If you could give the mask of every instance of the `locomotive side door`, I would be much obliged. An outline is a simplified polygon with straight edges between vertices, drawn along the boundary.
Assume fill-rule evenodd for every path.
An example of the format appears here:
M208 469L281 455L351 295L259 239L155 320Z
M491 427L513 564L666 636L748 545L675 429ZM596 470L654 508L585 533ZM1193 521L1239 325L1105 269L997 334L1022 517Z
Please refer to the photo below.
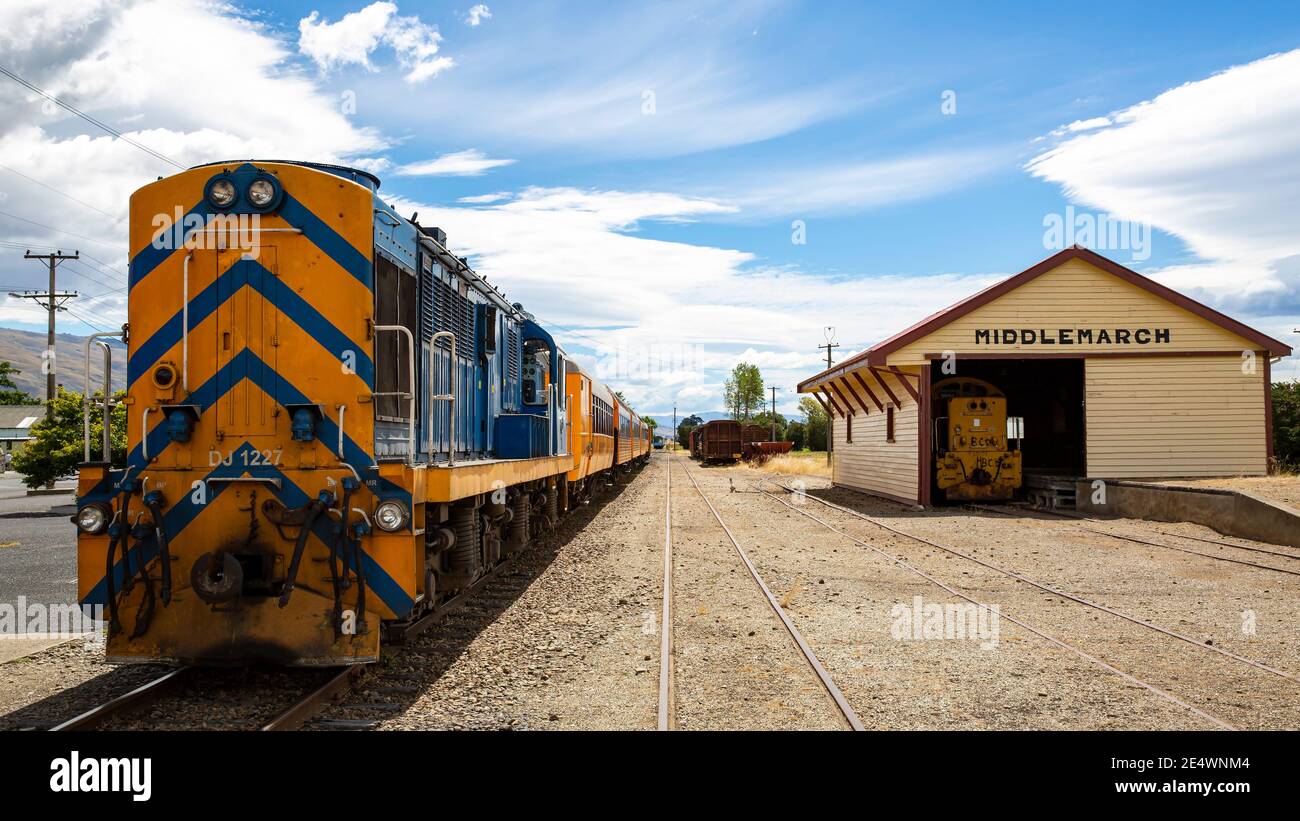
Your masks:
M265 437L274 435L279 415L275 393L278 339L278 311L272 297L276 287L276 248L260 247L256 256L237 249L217 250L218 286L216 320L216 382L218 431L222 437Z

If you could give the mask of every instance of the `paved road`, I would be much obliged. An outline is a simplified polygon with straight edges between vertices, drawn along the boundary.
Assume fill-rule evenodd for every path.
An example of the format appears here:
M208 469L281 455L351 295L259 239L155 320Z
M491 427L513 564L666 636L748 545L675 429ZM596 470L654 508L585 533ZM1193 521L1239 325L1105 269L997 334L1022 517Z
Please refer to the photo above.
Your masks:
M72 482L60 482L57 486L69 488L66 494L28 497L20 480L12 473L0 475L0 602L16 604L18 595L25 596L28 603L56 604L75 603L77 590L75 526L67 519L73 502Z

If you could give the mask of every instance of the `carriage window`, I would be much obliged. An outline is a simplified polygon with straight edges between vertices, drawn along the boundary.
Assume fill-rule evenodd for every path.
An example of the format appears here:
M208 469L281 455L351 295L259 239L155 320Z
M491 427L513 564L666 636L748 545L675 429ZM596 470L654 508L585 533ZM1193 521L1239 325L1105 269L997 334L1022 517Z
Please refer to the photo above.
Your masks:
M612 435L613 431L612 420L612 408L608 403L598 398L593 398L593 432L597 434L608 435Z
M419 305L417 294L417 279L413 271L402 269L384 256L376 255L375 261L376 325L401 325L409 329L417 342L420 338L418 321ZM375 340L376 366L376 393L382 393L414 390L414 386L408 384L411 350L405 335L399 332L386 331L377 333ZM375 414L382 419L407 420L409 408L408 401L398 395L375 397Z

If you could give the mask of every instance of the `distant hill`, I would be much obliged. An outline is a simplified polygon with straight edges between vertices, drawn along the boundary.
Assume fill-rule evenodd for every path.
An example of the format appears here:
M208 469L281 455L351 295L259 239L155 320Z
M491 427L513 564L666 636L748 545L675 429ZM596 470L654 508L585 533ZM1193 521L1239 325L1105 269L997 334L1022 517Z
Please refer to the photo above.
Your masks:
M21 372L13 378L19 388L41 400L45 399L46 379L41 370L41 355L46 346L46 333L0 327L0 361L8 361ZM68 390L79 392L83 391L85 336L59 333L56 337L56 362L58 383ZM118 390L125 388L125 350L118 342L110 342L113 346L113 389ZM102 386L102 356L97 348L92 352L91 371L93 385Z

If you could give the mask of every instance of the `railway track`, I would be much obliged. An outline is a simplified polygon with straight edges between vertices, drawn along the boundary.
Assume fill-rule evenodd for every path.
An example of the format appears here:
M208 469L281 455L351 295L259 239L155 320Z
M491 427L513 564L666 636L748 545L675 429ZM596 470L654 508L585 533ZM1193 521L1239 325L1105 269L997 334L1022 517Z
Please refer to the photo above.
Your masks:
M966 560L1049 593L1122 619L1134 624L1189 644L1203 650L1255 668L1299 685L1300 679L1288 672L1238 654L1188 635L1156 624L1141 618L1073 594L1054 586L992 563L951 547L899 529L868 515L809 494L803 493L802 497L872 524L894 534L926 545ZM789 504L771 494L758 488L762 493L784 504ZM790 493L799 492L779 483L775 484Z
M220 675L231 672L195 667L178 667L149 682L52 727L50 731L78 731L96 729L117 720L122 720L164 703L187 689L200 689L212 683L202 681L205 675ZM332 671L323 676L288 669L276 672L287 677L314 677L288 707L277 709L269 719L255 714L242 721L243 729L266 731L282 731L298 729L310 722L333 703L346 697L362 679L370 665L355 664ZM399 648L461 608L510 566L512 559L508 557L468 588L437 609L409 624L390 632Z
M762 578L756 567L688 468L682 467L683 472L722 530L754 583L763 595L768 605L833 704L843 725L855 732L865 729L858 716L815 653ZM662 623L658 728L666 731L675 727L674 708L674 684L675 668L672 647L673 618L672 614L673 582L671 474L675 457L669 456L666 482L668 489L665 517L665 555Z
M1222 729L1235 730L1239 728L1222 718L1199 707L1158 686L1112 664L1001 609L1001 617L1052 644L1073 653L1095 665L1184 709ZM788 502L758 485L753 485L756 491L876 555L933 584L951 595L983 608L990 606L902 559L837 527L821 518ZM804 493L803 498L812 499L839 511L862 518L897 534L942 550L950 550L942 545L898 530L857 512ZM984 563L956 551L949 551L978 562ZM1280 672L1254 662L1250 662L1272 672ZM791 493L797 492L775 482L779 486ZM1007 572L1022 581L1026 578ZM1059 595L1068 595L1055 590L1051 590Z
M1292 576L1300 576L1300 570L1281 567L1229 556L1218 555L1175 545L1167 544L1086 525L1082 522L1107 523L1106 520L1072 513L1030 507L1027 511L1042 515L1074 520L1080 530L1132 543L1171 550L1223 562L1246 566ZM1300 561L1300 555L1278 550L1236 544L1227 541L1190 536L1152 528L1156 534L1171 538L1190 540L1248 552L1272 556L1293 561ZM972 504L969 508L982 512L1009 517L1018 517L1019 514L986 505Z

